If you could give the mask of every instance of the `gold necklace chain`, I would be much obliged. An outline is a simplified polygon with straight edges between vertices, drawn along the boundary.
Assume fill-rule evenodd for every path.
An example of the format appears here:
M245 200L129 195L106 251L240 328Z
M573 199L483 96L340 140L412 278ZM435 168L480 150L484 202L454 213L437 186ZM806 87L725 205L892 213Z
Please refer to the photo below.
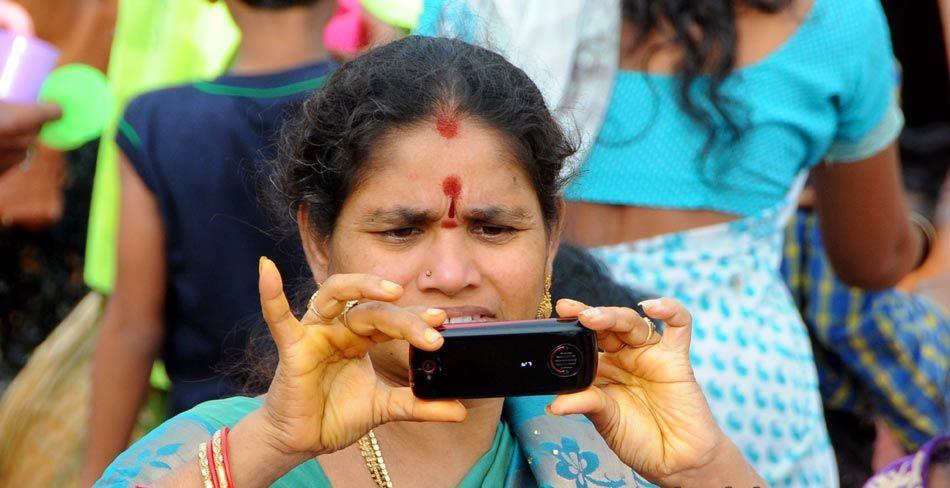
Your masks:
M366 466L375 484L380 488L393 488L388 472L375 436L371 429L368 434L359 439L357 443Z

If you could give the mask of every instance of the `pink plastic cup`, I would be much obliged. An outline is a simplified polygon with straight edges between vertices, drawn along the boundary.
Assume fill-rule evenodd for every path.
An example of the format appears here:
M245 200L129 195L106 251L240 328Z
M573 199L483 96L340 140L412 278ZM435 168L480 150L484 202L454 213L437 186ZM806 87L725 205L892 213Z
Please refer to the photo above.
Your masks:
M59 51L49 43L31 36L13 34L4 30L0 30L0 100L17 103L35 103L43 82L55 66L59 56Z

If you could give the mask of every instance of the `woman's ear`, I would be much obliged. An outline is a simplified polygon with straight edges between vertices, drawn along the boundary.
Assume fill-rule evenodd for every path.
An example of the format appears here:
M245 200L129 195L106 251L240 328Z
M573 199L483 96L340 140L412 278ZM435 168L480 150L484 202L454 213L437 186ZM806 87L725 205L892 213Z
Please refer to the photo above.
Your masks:
M566 213L566 205L563 198L559 196L557 204L557 210L556 214L557 224L550 230L546 268L547 275L550 276L553 274L553 263L558 251L564 227L564 221Z
M297 209L297 216L298 230L306 260L311 270L315 280L319 283L324 281L328 275L328 265L329 261L328 244L326 239L320 238L311 231L307 209L307 205L303 204Z

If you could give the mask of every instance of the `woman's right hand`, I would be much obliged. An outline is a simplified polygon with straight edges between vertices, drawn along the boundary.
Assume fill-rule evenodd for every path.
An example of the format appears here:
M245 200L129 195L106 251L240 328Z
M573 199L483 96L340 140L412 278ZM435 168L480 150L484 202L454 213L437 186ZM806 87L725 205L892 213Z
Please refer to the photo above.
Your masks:
M395 339L405 340L420 349L433 350L440 348L444 340L434 327L442 324L446 317L444 311L417 307L401 308L391 303L399 299L403 291L397 284L367 274L341 274L330 276L321 286L313 302L313 306L300 321L293 314L283 291L281 277L274 263L266 258L261 258L259 284L262 312L279 351L279 363L262 408L268 438L276 448L288 454L306 453L313 456L333 452L352 444L374 427L392 421L463 421L467 410L456 400L427 401L416 398L408 387L391 387L377 377L367 353L377 343ZM346 303L352 300L361 301L342 316Z

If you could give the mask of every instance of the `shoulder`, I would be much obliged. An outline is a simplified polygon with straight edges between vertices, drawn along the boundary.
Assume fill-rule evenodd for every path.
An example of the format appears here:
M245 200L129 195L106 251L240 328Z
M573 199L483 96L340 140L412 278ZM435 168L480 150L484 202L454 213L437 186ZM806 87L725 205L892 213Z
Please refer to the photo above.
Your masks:
M194 84L188 84L182 84L161 88L144 92L133 97L127 106L127 110L140 110L162 108L160 107L169 108L169 102L176 102L193 99L202 95L200 92L194 88Z
M195 113L195 104L208 103L203 100L211 98L197 90L193 84L183 84L145 92L134 97L127 105L124 112L123 118L131 122L153 121L157 118L170 119L177 119L183 115Z
M194 462L195 448L203 442L206 442L215 431L226 425L232 426L249 413L260 406L260 400L246 397L234 397L226 399L205 402L166 421L137 441L115 459L95 485L97 487L123 487L152 484L165 477L171 472L184 465Z
M821 29L828 35L848 45L854 45L854 43L868 43L868 36L877 36L888 33L888 26L880 0L814 0L813 11L814 21L821 23Z

